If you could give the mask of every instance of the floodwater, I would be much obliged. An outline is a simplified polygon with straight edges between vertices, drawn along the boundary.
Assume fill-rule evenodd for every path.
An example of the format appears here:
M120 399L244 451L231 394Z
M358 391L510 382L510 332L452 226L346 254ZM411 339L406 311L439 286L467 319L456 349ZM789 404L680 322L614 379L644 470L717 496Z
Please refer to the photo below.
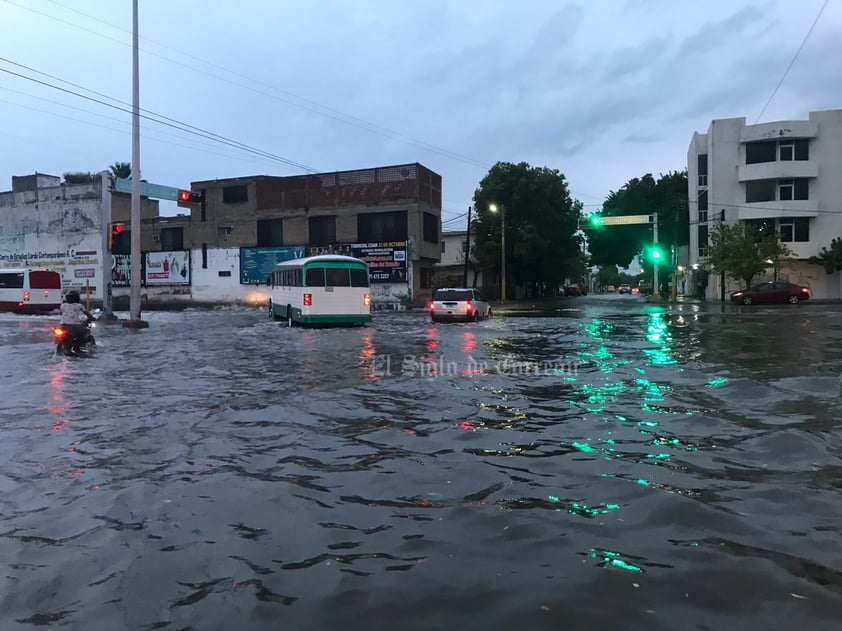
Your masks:
M0 628L6 631L44 626L78 629L691 629L838 629L842 615L842 385L842 321L839 308L814 304L774 307L654 306L633 297L588 296L549 317L498 317L476 324L431 324L422 312L376 314L371 326L353 329L292 330L248 309L145 313L151 328L136 333L117 326L97 326L98 349L87 358L54 356L49 317L0 316Z

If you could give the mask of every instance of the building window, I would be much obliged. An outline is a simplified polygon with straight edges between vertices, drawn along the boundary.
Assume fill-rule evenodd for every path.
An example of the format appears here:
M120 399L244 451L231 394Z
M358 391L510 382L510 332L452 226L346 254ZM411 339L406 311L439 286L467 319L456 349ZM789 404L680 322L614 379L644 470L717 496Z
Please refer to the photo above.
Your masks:
M698 222L701 223L706 223L708 220L708 211L702 211L700 210L698 214Z
M183 227L176 227L174 228L162 228L160 235L161 251L184 251L183 232Z
M283 246L283 223L282 219L269 219L267 220L257 220L257 247Z
M808 145L809 141L805 139L790 140L780 141L778 147L780 161L804 161L809 159L809 152Z
M336 243L336 215L311 216L308 221L309 235L309 239L308 244L313 246L330 245Z
M408 236L407 227L407 211L395 211L393 212L371 213L361 213L357 215L358 242L375 242L406 241Z
M751 164L771 162L775 162L777 157L777 141L768 141L750 142L746 144L746 164Z
M225 270L227 271L219 271L218 273L218 277L231 277L231 275L232 275L230 270Z
M809 218L781 218L779 221L779 235L780 241L788 243L795 242L805 242L809 241Z
M223 187L223 203L229 204L236 203L243 203L248 201L248 185L236 185L234 186L229 186Z
M428 289L432 287L432 281L434 270L431 268L423 268L419 271L421 272L420 285L420 289Z
M707 185L707 175L702 175L701 173L698 177L698 186L701 187L706 187Z
M708 255L708 225L698 225L698 247L699 257L704 257Z
M202 243L202 268L207 270L208 264L208 247L207 243Z
M776 184L778 183L774 180L757 180L746 182L746 202L751 203L775 201L777 197Z
M700 154L697 156L698 176L698 186L707 186L708 164L708 154Z
M809 185L806 177L792 180L779 180L779 200L783 201L802 200L807 200L809 197Z
M446 252L446 243L443 239L441 242L441 252L442 254Z
M708 211L708 190L702 190L698 196L698 205L699 211Z
M231 236L233 228L230 226L222 226L218 228L218 239L224 239Z
M439 241L439 224L438 217L432 213L424 212L423 215L423 240L430 243L435 243Z
M468 244L467 240L463 240L461 243L461 252L464 254L462 255L466 254L467 250Z

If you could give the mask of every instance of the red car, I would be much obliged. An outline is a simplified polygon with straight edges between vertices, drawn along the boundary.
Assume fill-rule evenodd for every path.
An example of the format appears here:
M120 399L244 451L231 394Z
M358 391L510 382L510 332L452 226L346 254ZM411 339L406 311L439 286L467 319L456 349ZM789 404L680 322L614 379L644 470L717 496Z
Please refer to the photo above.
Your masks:
M778 282L766 282L755 285L746 290L733 292L730 297L732 302L748 305L766 303L785 303L796 304L801 301L808 300L811 296L809 288L786 282L776 281Z

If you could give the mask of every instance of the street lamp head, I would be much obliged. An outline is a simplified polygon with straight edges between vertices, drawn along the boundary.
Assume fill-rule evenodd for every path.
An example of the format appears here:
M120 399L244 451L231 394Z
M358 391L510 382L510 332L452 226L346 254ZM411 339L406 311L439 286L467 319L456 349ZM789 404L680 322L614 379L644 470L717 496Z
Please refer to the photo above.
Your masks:
M772 265L774 264L774 261L771 259L766 259L765 263Z
M496 204L493 203L489 205L489 210L494 213L498 212L498 208Z

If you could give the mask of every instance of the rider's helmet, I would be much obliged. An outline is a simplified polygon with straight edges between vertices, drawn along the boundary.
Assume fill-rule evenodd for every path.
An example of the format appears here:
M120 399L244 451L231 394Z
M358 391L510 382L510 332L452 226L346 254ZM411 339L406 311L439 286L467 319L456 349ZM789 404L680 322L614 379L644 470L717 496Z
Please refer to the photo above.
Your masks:
M67 303L80 303L81 301L80 295L78 291L74 290L71 290L66 294L65 299Z

